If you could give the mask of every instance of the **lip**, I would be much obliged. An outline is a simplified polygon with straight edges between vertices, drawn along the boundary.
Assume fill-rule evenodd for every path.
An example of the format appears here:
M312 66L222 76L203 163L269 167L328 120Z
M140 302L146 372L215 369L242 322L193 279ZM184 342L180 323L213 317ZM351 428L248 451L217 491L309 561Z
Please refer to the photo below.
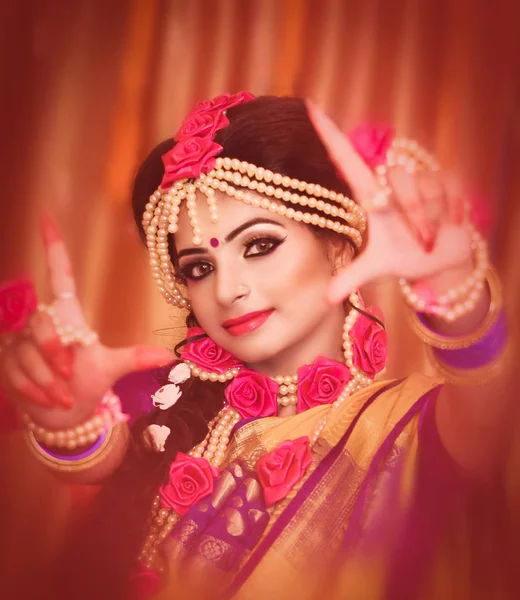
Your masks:
M225 321L222 325L230 335L237 336L241 336L256 330L265 322L274 311L273 309L263 311L259 311L248 313L239 317Z

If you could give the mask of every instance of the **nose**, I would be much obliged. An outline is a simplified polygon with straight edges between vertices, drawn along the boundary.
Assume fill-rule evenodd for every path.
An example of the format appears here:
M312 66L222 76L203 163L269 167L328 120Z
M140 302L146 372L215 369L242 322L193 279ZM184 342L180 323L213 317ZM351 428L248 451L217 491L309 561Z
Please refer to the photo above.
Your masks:
M250 293L250 287L244 280L244 278L238 269L228 268L221 268L217 273L215 278L216 294L216 299L219 304L224 307L230 307L248 297Z

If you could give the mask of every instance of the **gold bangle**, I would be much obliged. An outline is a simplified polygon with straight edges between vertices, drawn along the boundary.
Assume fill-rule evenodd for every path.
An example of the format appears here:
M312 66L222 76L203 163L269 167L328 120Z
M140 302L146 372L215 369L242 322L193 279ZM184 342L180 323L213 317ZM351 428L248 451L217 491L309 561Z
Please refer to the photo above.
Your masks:
M502 288L500 280L496 271L493 267L490 267L486 275L486 280L488 284L491 298L489 310L483 322L476 331L466 336L454 337L442 335L433 331L423 324L418 315L415 311L410 310L408 314L411 327L419 338L425 343L430 346L444 350L454 350L468 348L476 343L484 337L499 318L502 307Z
M108 430L106 438L98 449L90 455L84 458L76 460L66 460L54 457L45 451L36 440L32 431L25 430L25 438L33 455L49 469L63 473L82 472L92 468L102 462L113 449L116 445L119 438L121 425L117 425Z
M512 354L511 349L512 345L509 339L501 352L493 361L477 368L463 369L457 369L442 362L435 355L432 347L427 347L427 354L428 358L438 373L446 382L460 386L476 386L485 384L499 376L505 369L508 365Z

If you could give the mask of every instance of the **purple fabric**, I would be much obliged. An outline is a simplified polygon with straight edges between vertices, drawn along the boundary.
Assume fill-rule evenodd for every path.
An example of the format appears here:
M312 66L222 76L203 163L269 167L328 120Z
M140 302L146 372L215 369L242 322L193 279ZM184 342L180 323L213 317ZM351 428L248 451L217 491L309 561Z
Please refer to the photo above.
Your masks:
M217 540L223 550L217 557L210 560L223 571L230 572L236 571L250 549L255 547L268 524L269 519L260 485L254 472L249 471L247 466L243 461L239 460L226 467L226 473L232 477L224 478L222 473L219 479L224 488L217 493L219 498L218 505L214 506L207 498L202 499L189 510L179 521L172 530L171 537L182 543L185 551L185 560L200 557L207 558L205 547ZM238 512L243 529L238 536L232 528L230 533L229 518L235 519ZM255 486L261 493L251 493ZM230 479L235 483L230 486Z
M99 449L105 440L108 432L108 428L105 428L103 432L93 445L89 447L81 453L72 455L63 455L53 452L47 447L42 445L37 442L44 452L54 458L61 460L73 462L81 459L86 458L91 455Z
M131 417L128 422L130 427L140 418L155 410L152 403L151 395L155 393L167 380L168 375L172 367L172 364L161 367L143 371L139 371L131 373L118 380L113 387L113 391L121 400L123 412Z
M222 598L232 598L244 584L266 553L295 515L308 495L332 466L342 451L355 426L367 408L382 394L400 384L404 380L396 380L378 390L366 401L338 443L333 447L302 486L295 497L280 516L237 575L233 583L223 595Z
M454 350L443 350L436 348L433 349L434 355L443 363L457 369L469 369L481 367L491 362L499 356L504 347L508 337L507 319L504 311L502 311L494 325L490 329L483 338L469 348Z

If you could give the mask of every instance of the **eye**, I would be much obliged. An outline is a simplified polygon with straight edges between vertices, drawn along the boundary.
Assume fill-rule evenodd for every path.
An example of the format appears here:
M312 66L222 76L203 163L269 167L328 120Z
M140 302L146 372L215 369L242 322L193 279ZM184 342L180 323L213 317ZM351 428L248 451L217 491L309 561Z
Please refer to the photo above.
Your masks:
M284 240L265 236L257 237L250 240L245 244L246 250L244 257L255 257L267 255L274 251Z
M184 266L180 268L181 275L188 280L198 280L202 279L211 273L215 269L211 263L198 261Z

